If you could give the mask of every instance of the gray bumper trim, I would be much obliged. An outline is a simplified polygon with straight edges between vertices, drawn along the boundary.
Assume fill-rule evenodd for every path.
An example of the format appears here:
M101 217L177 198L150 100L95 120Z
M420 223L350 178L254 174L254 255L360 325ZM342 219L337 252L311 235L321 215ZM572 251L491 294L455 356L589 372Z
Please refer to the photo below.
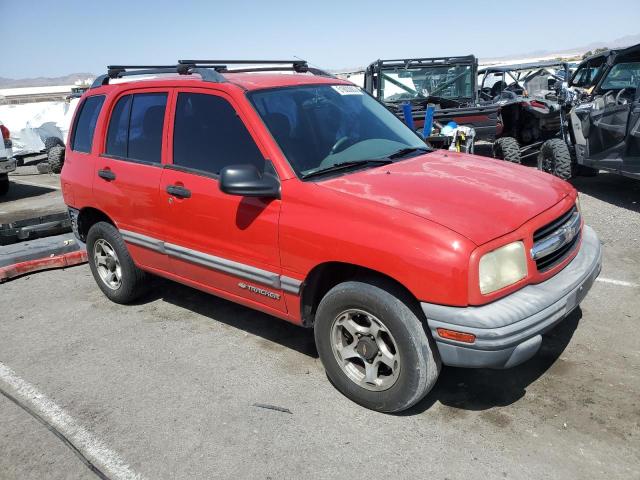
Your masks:
M543 283L528 286L488 305L477 307L454 307L423 303L421 305L444 364L456 366L506 368L525 361L536 353L541 342L540 334L550 329L569 314L583 299L600 272L602 252L598 237L590 227L585 226L580 250L574 259L560 272ZM475 344L466 344L440 338L437 333L437 327L473 333L476 337Z

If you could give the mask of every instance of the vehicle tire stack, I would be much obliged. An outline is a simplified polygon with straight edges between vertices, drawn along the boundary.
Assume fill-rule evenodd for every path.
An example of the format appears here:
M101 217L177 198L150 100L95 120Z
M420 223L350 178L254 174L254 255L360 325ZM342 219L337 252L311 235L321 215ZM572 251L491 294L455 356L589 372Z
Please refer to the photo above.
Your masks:
M493 154L494 158L503 160L519 164L521 163L520 148L516 139L512 137L503 137L495 140L493 147Z
M538 169L545 172L565 180L570 179L573 175L573 163L571 153L565 141L558 138L554 138L544 142L538 155Z
M55 146L60 146L64 147L64 143L63 142L60 138L56 137L49 137L44 140L44 144L46 153L47 153Z

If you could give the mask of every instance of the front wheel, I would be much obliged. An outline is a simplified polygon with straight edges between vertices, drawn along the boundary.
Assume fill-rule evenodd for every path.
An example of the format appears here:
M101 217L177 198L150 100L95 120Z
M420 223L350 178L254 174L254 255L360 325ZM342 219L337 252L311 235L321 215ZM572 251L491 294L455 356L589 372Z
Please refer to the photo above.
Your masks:
M493 154L495 159L502 159L514 163L520 164L521 162L520 148L516 139L512 137L503 137L495 140L493 147Z
M567 180L572 177L572 166L573 164L570 151L565 141L561 139L555 138L544 142L538 155L538 169L551 174L562 179Z
M434 343L425 329L418 308L401 289L392 284L374 279L370 282L360 281L350 281L337 285L327 293L318 306L314 333L317 348L328 377L338 390L353 401L370 409L382 412L398 412L413 406L431 390L439 375L441 364Z

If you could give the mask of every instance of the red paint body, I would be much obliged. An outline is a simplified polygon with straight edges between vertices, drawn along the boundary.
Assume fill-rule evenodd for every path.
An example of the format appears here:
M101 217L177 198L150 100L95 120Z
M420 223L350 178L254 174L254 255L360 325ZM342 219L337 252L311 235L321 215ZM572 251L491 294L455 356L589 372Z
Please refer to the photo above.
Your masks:
M305 282L313 268L328 262L342 262L372 269L399 281L420 301L456 306L482 305L531 283L540 282L560 271L576 254L541 275L530 259L528 276L516 284L485 296L478 288L478 262L483 253L520 238L528 249L532 246L532 232L560 215L574 204L577 192L567 183L549 175L509 163L452 152L437 151L385 166L345 174L336 178L304 182L298 179L257 113L246 98L247 91L295 85L350 83L317 76L274 74L225 74L228 83L206 83L196 76L131 82L90 89L85 95L106 95L96 128L91 155L68 150L62 177L64 199L69 206L80 210L93 207L108 216L119 229L131 231ZM174 112L178 92L194 91L222 96L230 102L246 126L265 158L271 159L281 182L281 199L265 200L228 195L219 191L218 179L103 157L109 115L119 96L130 92L161 91L169 93L163 136L162 165L171 165ZM294 322L301 323L300 296L272 288L281 298L269 298L238 287L238 277L129 244L134 261L142 268ZM170 200L166 185L181 184L193 191L192 198ZM97 176L98 169L111 169L118 178L109 183Z

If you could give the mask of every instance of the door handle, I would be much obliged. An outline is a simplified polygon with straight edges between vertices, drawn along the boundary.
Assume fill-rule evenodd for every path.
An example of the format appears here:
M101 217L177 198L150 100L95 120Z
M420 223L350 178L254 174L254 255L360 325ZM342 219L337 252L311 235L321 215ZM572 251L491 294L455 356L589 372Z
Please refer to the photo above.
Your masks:
M180 198L190 198L191 196L191 191L187 189L184 187L177 185L171 185L166 187L166 191L171 195Z
M98 176L102 178L107 181L112 181L116 179L116 175L109 169L100 169L98 172Z

